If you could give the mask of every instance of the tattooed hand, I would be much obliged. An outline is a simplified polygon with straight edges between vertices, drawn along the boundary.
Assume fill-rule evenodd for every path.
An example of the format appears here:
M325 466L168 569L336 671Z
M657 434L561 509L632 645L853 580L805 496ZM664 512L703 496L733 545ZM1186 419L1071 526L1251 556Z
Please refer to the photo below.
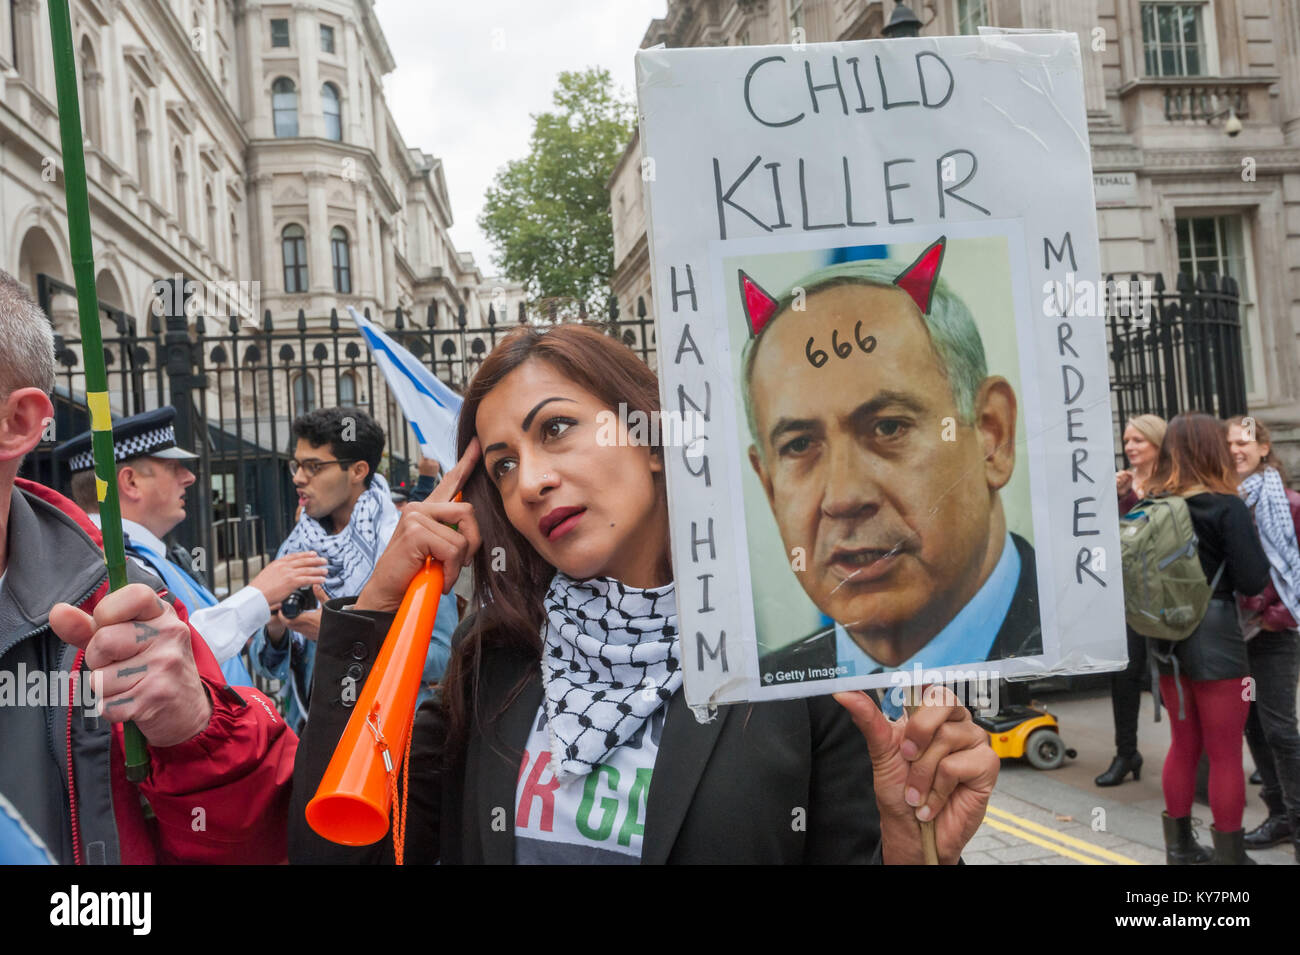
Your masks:
M206 729L213 709L200 679L192 653L190 632L169 604L162 601L147 585L136 583L107 595L95 608L94 617L68 604L56 604L50 611L50 626L62 640L85 651L85 663L101 686L104 717L113 722L134 721L150 744L159 748L185 742Z

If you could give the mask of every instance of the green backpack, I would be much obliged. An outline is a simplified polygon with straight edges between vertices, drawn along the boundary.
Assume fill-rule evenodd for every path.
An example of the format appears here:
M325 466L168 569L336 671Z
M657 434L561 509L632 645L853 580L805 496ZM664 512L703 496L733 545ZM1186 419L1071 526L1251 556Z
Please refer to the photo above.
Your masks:
M1198 554L1197 539L1185 499L1181 496L1171 495L1143 500L1120 519L1120 536L1126 620L1132 629L1143 636L1174 642L1186 640L1202 621L1223 568L1221 564L1213 582L1207 582Z

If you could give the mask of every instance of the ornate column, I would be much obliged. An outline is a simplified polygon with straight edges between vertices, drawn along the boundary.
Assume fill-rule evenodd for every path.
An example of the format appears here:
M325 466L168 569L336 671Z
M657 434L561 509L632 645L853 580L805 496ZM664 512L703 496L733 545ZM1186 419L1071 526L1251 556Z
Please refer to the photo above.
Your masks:
M1276 61L1281 67L1279 84L1282 120L1282 129L1286 142L1291 145L1300 144L1300 11L1292 0L1273 0L1271 8L1276 48Z
M15 66L20 76L33 85L37 85L36 66L36 32L35 27L40 11L38 0L17 0L12 4L13 16L14 46L16 50L16 59Z
M367 64L363 62L359 67L360 71L360 101L358 105L358 112L364 104L365 115L361 117L362 127L363 144L373 150L377 141L376 120L369 70Z
M248 131L251 138L271 138L273 134L269 85L266 78L264 55L266 47L261 4L247 3L239 13L243 21L251 74L244 78L241 85L246 85L245 93L251 106L251 114L245 117L250 127ZM232 71L237 64L237 59L232 62Z
M314 292L333 292L333 281L329 244L329 224L327 206L326 186L329 176L324 170L308 169L303 174L307 183L308 201L308 221L309 289Z
M397 307L397 292L394 236L392 228L385 228L381 222L380 234L383 262L383 291L381 299L381 309L387 311Z
M116 30L117 19L115 15L112 20L99 31L101 63L116 64L115 68L107 71L107 86L108 94L103 129L103 150L134 179L135 173L132 167L134 129L133 131L131 103L127 93L123 62Z
M369 228L369 244L372 257L371 270L373 277L371 285L373 297L382 304L385 293L382 246L383 238L383 230L380 212L375 208L371 213Z
M359 295L372 295L376 286L373 277L373 257L370 250L370 231L371 187L367 181L358 180L353 183L353 190L356 215L352 253L353 274L352 279L353 293Z
M299 134L305 137L324 137L324 123L318 60L320 39L316 5L298 2L293 7L295 24L298 41L299 67Z
M345 119L347 126L345 138L348 143L365 144L365 135L361 121L362 88L361 77L364 71L364 60L361 54L357 36L358 24L354 17L346 17L344 23L344 41L348 84L345 107Z
M257 224L255 230L250 228L250 232L258 237L255 241L262 243L261 272L260 280L267 294L282 294L284 290L279 236L275 228L272 194L274 175L267 173L262 173L248 178L248 185L254 192L257 211Z

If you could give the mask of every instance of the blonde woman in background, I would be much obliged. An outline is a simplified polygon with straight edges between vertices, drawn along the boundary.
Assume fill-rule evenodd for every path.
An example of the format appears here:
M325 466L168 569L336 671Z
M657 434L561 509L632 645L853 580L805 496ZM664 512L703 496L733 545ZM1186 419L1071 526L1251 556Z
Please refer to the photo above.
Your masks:
M1123 436L1124 453L1130 468L1117 472L1116 483L1120 513L1126 513L1143 498L1163 442L1167 426L1165 420L1155 414L1141 414L1127 421Z
M1107 770L1095 778L1095 785L1103 787L1120 785L1131 772L1135 780L1139 779L1142 759L1137 747L1137 729L1142 690L1150 685L1145 639L1126 626L1129 663L1125 670L1111 673L1112 706L1115 731L1116 754ZM1167 431L1165 420L1155 414L1141 414L1126 422L1123 437L1124 452L1130 468L1117 472L1116 483L1120 514L1127 513L1143 498Z

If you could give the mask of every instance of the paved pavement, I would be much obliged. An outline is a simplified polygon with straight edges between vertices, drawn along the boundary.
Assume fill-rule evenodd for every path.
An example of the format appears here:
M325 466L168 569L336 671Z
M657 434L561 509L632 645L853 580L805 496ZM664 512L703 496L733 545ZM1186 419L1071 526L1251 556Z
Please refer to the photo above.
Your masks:
M1107 768L1114 753L1111 707L1108 693L1083 695L1047 694L1038 699L1058 718L1066 745L1077 750L1079 756L1052 772L1037 771L1019 759L1004 761L986 819L962 856L967 864L1164 865L1164 846L1160 815L1164 807L1160 776L1170 737L1167 713L1159 724L1153 722L1151 696L1145 693L1139 726L1139 749L1144 759L1139 782L1130 777L1119 787L1097 788L1092 779ZM1296 865L1290 844L1250 854L1260 864ZM1257 786L1247 785L1246 830L1258 825L1266 814ZM1201 820L1198 840L1209 847L1211 815L1208 806L1195 804L1192 818ZM1255 769L1248 750L1243 744L1243 763L1247 777Z

